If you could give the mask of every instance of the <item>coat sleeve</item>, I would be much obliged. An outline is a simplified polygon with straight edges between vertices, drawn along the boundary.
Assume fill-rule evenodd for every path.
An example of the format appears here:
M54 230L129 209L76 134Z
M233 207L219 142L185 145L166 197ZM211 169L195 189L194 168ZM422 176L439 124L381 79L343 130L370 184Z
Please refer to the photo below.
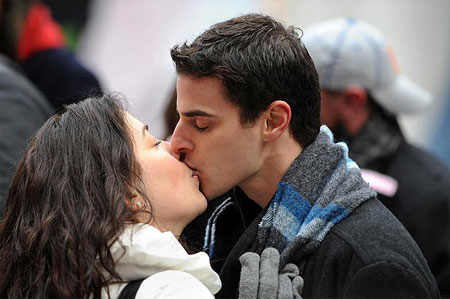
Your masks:
M175 299L189 298L204 299L213 299L214 297L205 285L203 285L200 281L190 274L185 272L173 270L168 270L156 274L149 277L143 281L136 295L136 299L164 299L168 298Z

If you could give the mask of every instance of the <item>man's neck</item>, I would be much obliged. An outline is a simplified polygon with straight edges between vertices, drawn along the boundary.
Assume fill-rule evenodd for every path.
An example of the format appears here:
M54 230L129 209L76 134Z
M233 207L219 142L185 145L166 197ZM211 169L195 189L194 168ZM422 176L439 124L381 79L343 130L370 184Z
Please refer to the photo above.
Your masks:
M257 174L247 181L242 183L240 186L247 196L263 208L269 203L276 191L279 182L290 166L296 158L302 152L302 147L292 138L288 132L286 132L287 134L282 136L280 139L275 142L268 144L265 150L265 155L260 169Z

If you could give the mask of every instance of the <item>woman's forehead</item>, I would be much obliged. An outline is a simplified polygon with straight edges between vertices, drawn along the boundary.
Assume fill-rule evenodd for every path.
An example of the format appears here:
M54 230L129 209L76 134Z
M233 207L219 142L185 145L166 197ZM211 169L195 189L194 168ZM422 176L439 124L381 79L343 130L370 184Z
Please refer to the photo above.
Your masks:
M139 135L141 140L144 135L145 135L146 128L147 126L142 122L136 118L131 114L129 112L125 112L125 116L127 121L129 125L133 131L133 135ZM154 137L149 130L147 133L148 134L149 134L151 138L155 138Z
M144 125L142 122L137 119L131 114L129 112L125 112L125 117L128 123L132 128L137 130L140 131Z

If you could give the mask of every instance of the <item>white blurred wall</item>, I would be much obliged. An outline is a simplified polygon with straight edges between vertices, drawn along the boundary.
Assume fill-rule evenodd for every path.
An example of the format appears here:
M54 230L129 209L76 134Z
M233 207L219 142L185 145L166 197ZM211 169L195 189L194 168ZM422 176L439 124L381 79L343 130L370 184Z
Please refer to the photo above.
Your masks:
M135 116L149 125L150 132L157 138L165 137L166 128L163 119L165 106L175 84L176 77L169 51L172 46L194 38L209 26L215 23L243 13L255 11L256 1L247 1L231 0L227 1L195 0L190 1L174 0L98 0L93 3L89 22L80 42L78 53L80 57L98 76L102 84L107 90L122 93L129 99L130 109Z
M360 19L374 25L384 32L393 48L400 66L400 70L411 79L431 91L435 100L428 110L420 115L401 116L401 125L405 129L407 137L415 143L424 145L429 131L438 117L447 86L450 63L450 0L305 0L231 0L227 1L211 0L97 0L92 7L90 20L79 48L79 54L84 62L94 70L107 90L122 92L130 101L131 109L137 117L146 122L155 136L161 138L165 132L162 114L167 100L175 81L174 69L168 51L173 45L193 38L213 23L248 12L261 12L270 14L281 20L286 24L304 28L313 23L336 17L348 16Z

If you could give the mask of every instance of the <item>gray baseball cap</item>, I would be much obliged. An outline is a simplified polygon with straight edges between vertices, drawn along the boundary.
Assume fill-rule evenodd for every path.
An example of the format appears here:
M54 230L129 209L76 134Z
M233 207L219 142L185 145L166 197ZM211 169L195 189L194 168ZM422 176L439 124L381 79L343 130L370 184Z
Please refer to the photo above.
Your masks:
M418 111L428 105L431 101L431 94L410 80L399 72L399 68L391 47L387 43L384 36L378 29L364 22L350 18L339 18L316 24L306 28L302 39L312 58L319 75L320 84L323 89L337 91L356 85L366 89L381 106L392 113L409 113Z

